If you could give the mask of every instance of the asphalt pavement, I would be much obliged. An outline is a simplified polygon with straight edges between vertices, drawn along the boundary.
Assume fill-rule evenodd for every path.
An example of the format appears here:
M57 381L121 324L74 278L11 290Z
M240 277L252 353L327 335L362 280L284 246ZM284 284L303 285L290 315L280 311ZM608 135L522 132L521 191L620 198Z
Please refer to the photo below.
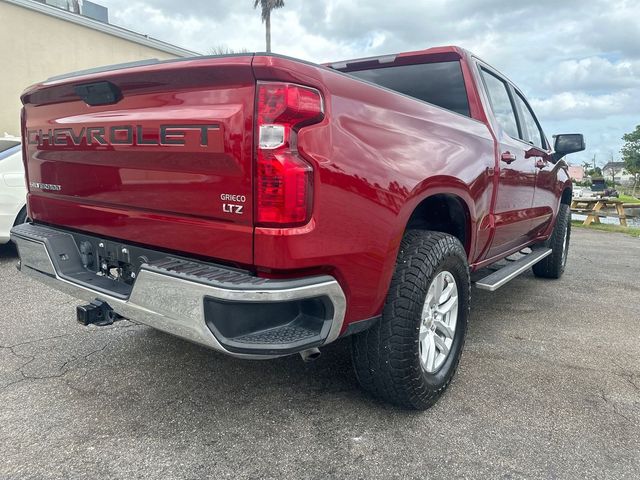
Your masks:
M349 341L341 341L324 349L319 360L305 365L298 356L263 362L236 360L125 320L110 327L81 327L74 319L76 301L20 275L15 268L17 255L11 246L0 246L0 479L121 479L288 478L318 479L427 478L640 478L640 240L624 235L574 229L568 269L560 281L538 280L529 272L493 293L473 289L470 328L458 373L449 390L432 409L420 413L403 411L371 399L359 389L350 362Z

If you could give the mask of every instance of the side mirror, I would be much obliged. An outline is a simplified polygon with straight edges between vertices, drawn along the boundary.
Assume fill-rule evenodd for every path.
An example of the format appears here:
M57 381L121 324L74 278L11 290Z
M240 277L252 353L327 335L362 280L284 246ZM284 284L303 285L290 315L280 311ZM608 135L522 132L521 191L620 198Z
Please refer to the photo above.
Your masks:
M555 135L553 161L555 163L568 154L585 150L586 147L583 134L561 134Z

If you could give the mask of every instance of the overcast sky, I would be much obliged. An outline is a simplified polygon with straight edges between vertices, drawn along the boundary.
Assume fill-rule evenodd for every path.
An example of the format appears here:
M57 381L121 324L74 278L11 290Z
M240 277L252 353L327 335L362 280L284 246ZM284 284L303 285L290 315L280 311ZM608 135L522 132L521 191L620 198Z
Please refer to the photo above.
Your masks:
M469 49L512 79L528 96L549 138L555 133L583 132L586 136L587 151L569 157L570 163L580 163L596 155L597 164L603 165L611 156L618 161L622 134L632 131L640 121L640 0L534 0L528 1L504 0L285 0L285 7L272 14L272 47L274 52L317 62L332 61L453 44ZM212 47L223 45L236 50L264 51L264 31L259 12L253 9L253 0L94 0L109 8L110 22L201 53L207 53Z

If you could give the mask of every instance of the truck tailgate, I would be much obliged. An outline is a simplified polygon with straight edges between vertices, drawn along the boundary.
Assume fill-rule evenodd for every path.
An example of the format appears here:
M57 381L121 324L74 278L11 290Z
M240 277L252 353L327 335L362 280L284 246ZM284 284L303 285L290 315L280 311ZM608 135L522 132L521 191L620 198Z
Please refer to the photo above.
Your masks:
M251 56L177 61L120 69L54 81L34 86L24 93L23 131L26 147L26 170L29 189L29 214L34 221L65 227L172 251L185 252L241 264L251 264L253 259L252 176L252 140L255 82L251 68Z

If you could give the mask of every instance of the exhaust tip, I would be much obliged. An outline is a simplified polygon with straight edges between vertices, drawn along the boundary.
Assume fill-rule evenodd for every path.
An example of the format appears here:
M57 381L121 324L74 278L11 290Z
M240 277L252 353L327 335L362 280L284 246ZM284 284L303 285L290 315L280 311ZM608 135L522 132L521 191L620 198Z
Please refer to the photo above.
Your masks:
M302 359L305 363L308 363L313 361L319 358L321 354L320 350L317 348L311 348L300 352L300 355Z

